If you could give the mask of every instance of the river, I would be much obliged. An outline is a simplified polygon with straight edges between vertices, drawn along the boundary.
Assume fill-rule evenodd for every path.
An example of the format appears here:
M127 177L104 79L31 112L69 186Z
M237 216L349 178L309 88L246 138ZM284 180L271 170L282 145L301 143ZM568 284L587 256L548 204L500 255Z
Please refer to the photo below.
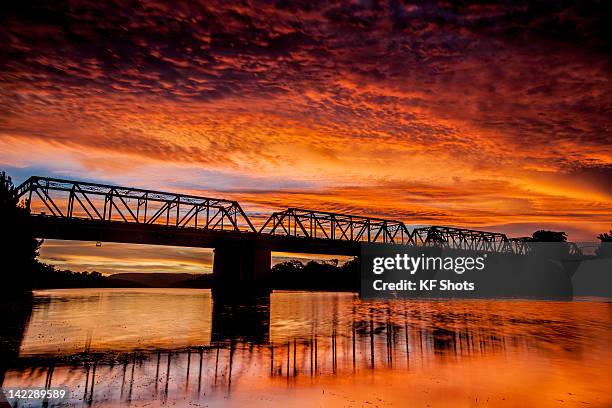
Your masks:
M184 289L78 289L39 291L16 312L12 309L10 323L3 331L3 387L65 387L71 396L56 406L136 407L179 406L258 406L447 407L545 407L551 406L612 407L612 302L600 300L558 302L521 300L365 301L351 293L275 292L268 298L240 305L213 301L210 290ZM9 352L12 343L15 356Z

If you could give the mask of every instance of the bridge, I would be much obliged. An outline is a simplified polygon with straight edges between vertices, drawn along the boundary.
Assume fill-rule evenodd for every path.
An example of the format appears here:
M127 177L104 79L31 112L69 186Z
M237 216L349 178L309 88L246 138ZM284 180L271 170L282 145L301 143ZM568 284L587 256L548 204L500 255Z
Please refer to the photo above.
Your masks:
M524 240L508 238L505 234L451 227L435 226L416 228L411 231L403 221L294 208L272 213L262 225L256 227L237 201L55 178L32 176L17 188L17 195L29 209L31 226L39 238L214 248L215 252L213 270L218 285L244 285L255 288L268 288L272 251L358 256L361 243L374 243L419 246L524 255L528 250Z

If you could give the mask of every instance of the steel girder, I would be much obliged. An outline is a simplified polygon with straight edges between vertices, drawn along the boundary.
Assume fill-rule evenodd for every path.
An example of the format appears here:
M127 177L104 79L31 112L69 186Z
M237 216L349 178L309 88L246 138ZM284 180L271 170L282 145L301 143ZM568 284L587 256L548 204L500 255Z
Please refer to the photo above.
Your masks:
M58 217L108 221L119 221L180 227L188 227L215 230L228 230L248 232L256 232L251 222L237 202L228 200L124 187L94 183L33 176L27 180L17 188L18 198L24 198L31 212Z
M373 242L407 244L411 244L411 235L404 223L399 221L319 211L290 208L284 211L273 213L260 230L260 234L279 235L316 239L316 238L362 242Z
M117 221L211 230L255 233L266 236L283 236L287 237L377 243L388 243L501 253L526 254L530 252L529 241L525 238L508 238L505 234L461 228L438 226L416 228L411 233L402 221L295 208L273 213L259 230L255 228L237 201L189 195L46 177L32 176L17 188L17 196L24 200L32 213L55 217L107 221ZM580 253L580 249L568 242L570 253Z

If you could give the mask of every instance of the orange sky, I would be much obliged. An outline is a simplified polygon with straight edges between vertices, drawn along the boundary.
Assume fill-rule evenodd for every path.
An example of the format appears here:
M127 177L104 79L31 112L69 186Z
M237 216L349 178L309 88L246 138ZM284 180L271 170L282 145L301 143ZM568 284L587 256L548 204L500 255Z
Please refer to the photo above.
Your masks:
M364 3L329 4L325 2L272 6L253 2L248 8L207 2L168 8L154 1L120 6L73 1L65 8L50 5L8 10L0 35L6 48L0 55L0 163L19 183L31 174L51 175L237 199L248 212L265 212L292 206L395 218L412 225L437 224L489 229L520 237L542 228L567 231L571 240L593 240L596 234L612 228L611 66L600 9L585 9L569 3L540 10L510 3L503 6L395 5L377 6ZM61 246L53 255L68 254L70 246Z

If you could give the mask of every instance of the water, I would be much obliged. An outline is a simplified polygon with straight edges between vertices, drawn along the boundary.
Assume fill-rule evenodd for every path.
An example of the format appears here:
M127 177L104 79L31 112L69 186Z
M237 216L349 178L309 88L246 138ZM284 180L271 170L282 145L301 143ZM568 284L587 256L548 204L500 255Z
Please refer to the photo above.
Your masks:
M548 302L544 301L411 301L383 302L361 301L355 294L337 293L275 292L270 298L244 305L223 304L213 300L209 290L169 289L81 289L37 291L32 302L13 314L8 325L11 337L3 353L3 386L39 386L68 387L72 397L61 406L241 406L351 406L496 407L551 406L612 407L612 303L601 301ZM12 356L10 344L16 345Z

